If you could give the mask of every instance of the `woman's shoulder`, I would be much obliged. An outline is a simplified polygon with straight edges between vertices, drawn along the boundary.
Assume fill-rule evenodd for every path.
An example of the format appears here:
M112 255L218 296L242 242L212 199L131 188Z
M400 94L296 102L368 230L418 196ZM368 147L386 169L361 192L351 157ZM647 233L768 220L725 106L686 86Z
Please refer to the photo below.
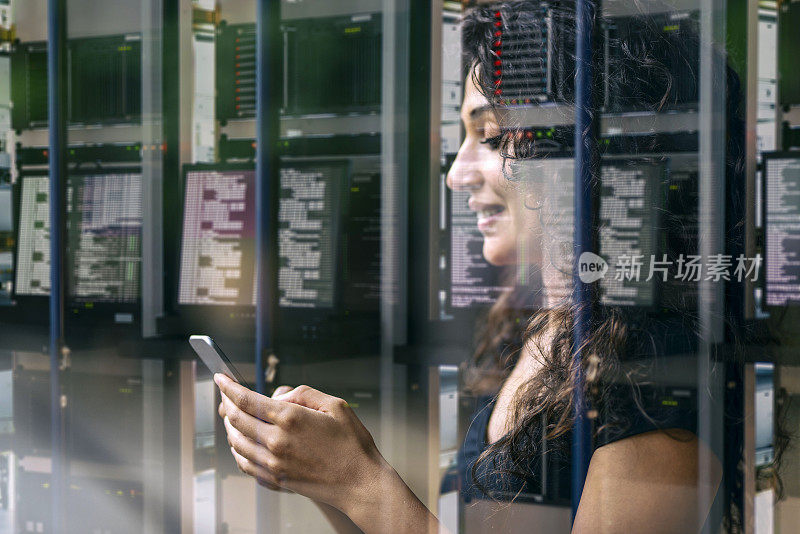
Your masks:
M683 386L670 386L661 384L625 382L607 386L601 405L597 407L596 414L597 418L595 448L633 436L657 430L677 429L697 433L697 402L695 389Z

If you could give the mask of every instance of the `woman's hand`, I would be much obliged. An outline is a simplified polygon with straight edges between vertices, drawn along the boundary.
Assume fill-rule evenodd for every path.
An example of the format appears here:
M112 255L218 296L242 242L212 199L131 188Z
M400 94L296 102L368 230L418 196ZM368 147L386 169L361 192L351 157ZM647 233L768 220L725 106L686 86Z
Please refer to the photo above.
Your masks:
M232 452L240 469L258 480L260 484L274 489L284 488L336 507L346 513L355 503L368 506L386 488L385 484L399 477L379 453L372 437L345 401L305 386L294 388L280 387L271 399L247 389L225 376L217 374L214 378L222 393L222 401L219 411L224 420Z
M293 493L290 491L282 488L262 479L256 478L258 484L271 490L280 492ZM276 388L272 395L272 398L276 398L292 390L294 388L284 385ZM218 407L218 412L225 422L226 412L225 408L226 404L223 400ZM232 446L231 447L231 452L236 460L236 453ZM229 445L231 445L230 438L228 438ZM226 434L227 432L227 424L226 426Z

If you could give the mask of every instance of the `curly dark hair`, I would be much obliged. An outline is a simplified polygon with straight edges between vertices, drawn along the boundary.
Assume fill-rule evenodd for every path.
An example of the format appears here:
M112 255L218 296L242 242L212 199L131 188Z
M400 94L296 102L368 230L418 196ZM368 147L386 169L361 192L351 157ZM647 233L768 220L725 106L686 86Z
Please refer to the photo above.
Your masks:
M567 450L574 421L574 393L578 383L584 386L596 437L624 430L629 423L616 407L631 400L656 427L669 431L643 404L643 390L658 383L658 358L664 351L666 337L683 344L687 355L695 352L699 342L699 319L695 309L682 301L668 303L672 307L650 315L631 308L593 305L590 336L580 349L582 382L571 358L575 348L572 336L573 319L579 310L570 297L549 308L524 306L530 288L517 287L501 297L491 308L478 334L476 351L465 372L465 390L471 394L496 393L517 362L524 344L530 344L543 367L518 390L510 415L509 432L488 447L471 470L474 484L485 490L484 473L525 478L532 458L558 449ZM539 101L510 101L499 89L498 77L514 76L514 61L504 62L501 57L516 53L514 42L499 44L498 27L516 36L540 35L547 25L560 49L553 53L551 86L546 98L549 103L574 104L572 81L574 77L574 25L556 22L574 20L574 2L529 0L508 2L472 8L463 19L462 35L465 64L474 83L500 115L511 105L539 105ZM594 68L607 74L594 88L600 108L615 105L603 96L624 86L624 107L655 112L680 106L692 83L677 88L671 72L682 65L665 65L656 52L659 47L674 47L676 61L685 62L683 71L694 77L699 36L684 32L679 39L663 35L658 42L614 42L618 57L596 57ZM743 127L739 78L730 67L727 74L728 127L728 153L726 177L728 193L726 229L728 253L743 251ZM741 504L736 488L740 479L741 417L735 405L726 416L726 428L735 430L726 445L723 480L727 502L725 520L733 532L740 526ZM742 285L729 281L726 285L726 349L717 351L713 357L729 378L739 382L742 358L741 341L743 318L739 304ZM522 135L525 125L506 123L500 151L507 160L547 157L530 136ZM696 237L679 217L664 212L661 225L672 228L681 238L683 244L696 245ZM636 149L642 153L664 152L657 137L643 138ZM555 335L545 347L540 336L555 325ZM547 450L540 446L542 435L547 439ZM621 384L629 393L620 395ZM674 433L675 440L686 434ZM545 8L549 19L541 17ZM652 24L645 16L642 24Z

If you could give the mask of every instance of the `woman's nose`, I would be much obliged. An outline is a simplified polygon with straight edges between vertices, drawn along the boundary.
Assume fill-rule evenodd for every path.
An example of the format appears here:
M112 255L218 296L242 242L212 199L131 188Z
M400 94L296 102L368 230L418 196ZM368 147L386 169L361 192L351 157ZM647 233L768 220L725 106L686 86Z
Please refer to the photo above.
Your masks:
M451 189L458 191L469 191L479 189L483 184L483 175L477 165L465 162L458 157L453 163L447 175L446 182Z

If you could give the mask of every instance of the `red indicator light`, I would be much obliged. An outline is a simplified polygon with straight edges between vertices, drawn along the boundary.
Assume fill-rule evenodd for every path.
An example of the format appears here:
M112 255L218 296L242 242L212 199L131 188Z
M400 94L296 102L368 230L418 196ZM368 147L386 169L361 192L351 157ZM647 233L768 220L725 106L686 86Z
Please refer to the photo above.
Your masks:
M496 89L494 92L495 95L500 95L502 94L502 90L500 89Z
M494 47L500 47L502 43L501 44L501 40L498 40L494 42Z
M496 11L498 12L495 12L495 18L501 18L502 15L500 11Z
M494 82L494 83L497 87L498 86L502 83L502 80L499 79Z
M500 37L502 35L502 31L499 30L494 33L494 34L496 37Z
M502 51L500 50L496 50L495 53L497 56L501 56L502 55Z
M497 59L499 60L495 60L494 65L500 67L502 63L501 60Z
M533 132L529 131L526 132L526 136L528 139L532 139L533 137Z
M494 23L495 27L500 27L502 26L502 22L501 21L497 21Z
M43 156L46 157L48 156L48 151L46 150L43 151Z
M501 76L502 72L502 71L498 69L499 70L496 70L494 74L495 74L496 78L497 77Z

